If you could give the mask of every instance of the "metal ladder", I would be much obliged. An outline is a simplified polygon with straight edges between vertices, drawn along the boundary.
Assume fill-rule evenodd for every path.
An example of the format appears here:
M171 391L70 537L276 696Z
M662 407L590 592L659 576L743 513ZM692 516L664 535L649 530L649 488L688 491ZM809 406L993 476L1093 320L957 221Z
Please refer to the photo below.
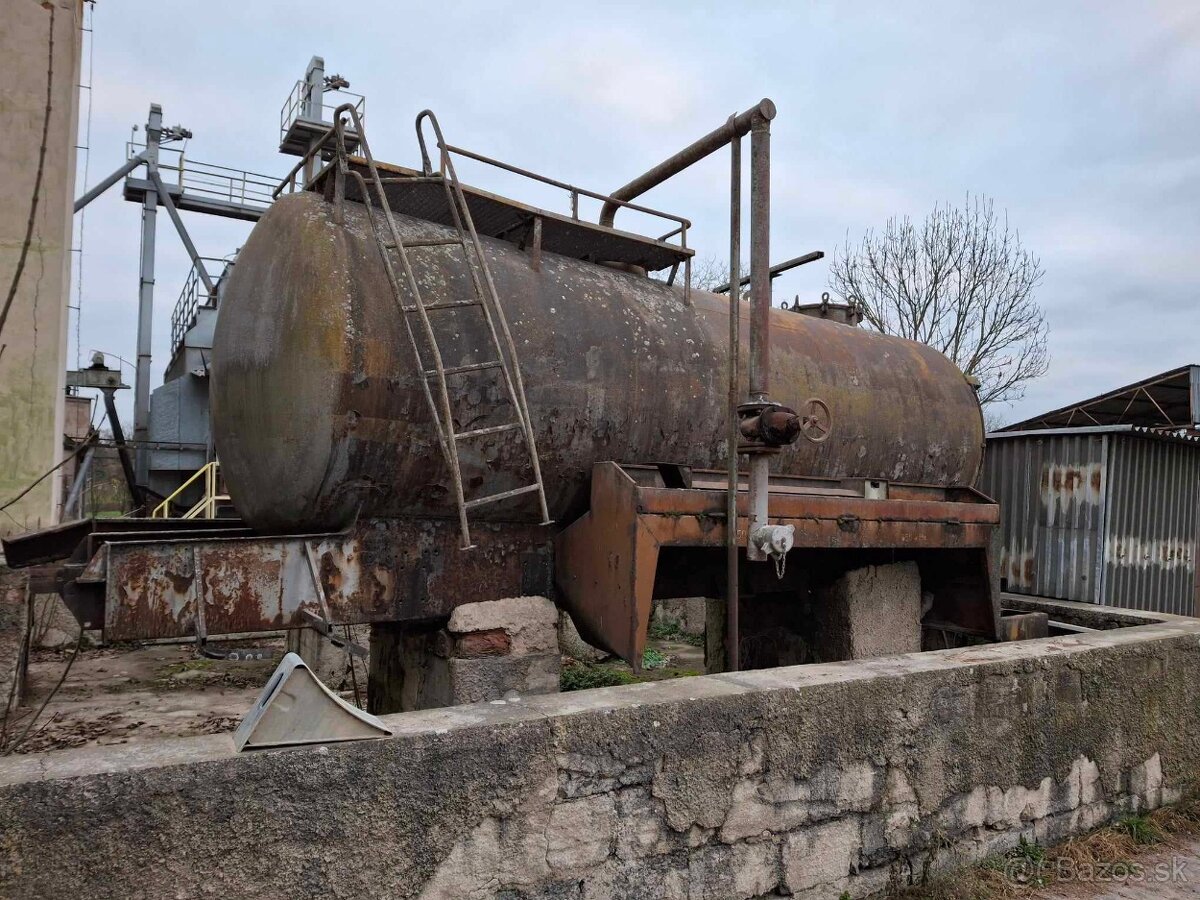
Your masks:
M537 493L542 524L551 524L542 476L515 346L464 195L434 113L426 109L416 118L419 138L422 118L429 118L442 148L440 172L413 177L381 177L371 153L356 109L346 105L335 112L338 176L335 180L335 200L342 200L342 179L348 176L357 180L398 310L404 321L423 390L452 479L463 549L472 549L468 511L529 493ZM466 500L458 451L458 442L514 430L522 431L533 478L532 483L509 490ZM442 183L454 226L456 237L402 241L383 186L389 183L421 183ZM456 432L455 421L446 377L462 375L494 375L498 372L516 416L516 421ZM455 246L461 250L474 294L472 299L425 302L409 262L409 251L436 246ZM468 364L445 367L430 312L477 307L484 315L494 359ZM350 116L358 143L357 152L366 162L368 178L350 167L345 141L343 112ZM432 365L426 362L412 325L414 314L428 346ZM373 213L372 205L382 208L382 218Z

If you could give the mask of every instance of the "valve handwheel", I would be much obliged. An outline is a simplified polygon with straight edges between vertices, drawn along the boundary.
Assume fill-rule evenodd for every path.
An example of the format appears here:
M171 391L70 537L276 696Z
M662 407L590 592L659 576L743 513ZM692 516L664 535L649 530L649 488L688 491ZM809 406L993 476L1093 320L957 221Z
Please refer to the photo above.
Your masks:
M818 398L810 398L804 405L801 423L801 432L806 439L813 443L821 443L829 437L832 429L832 419L828 405L822 400Z

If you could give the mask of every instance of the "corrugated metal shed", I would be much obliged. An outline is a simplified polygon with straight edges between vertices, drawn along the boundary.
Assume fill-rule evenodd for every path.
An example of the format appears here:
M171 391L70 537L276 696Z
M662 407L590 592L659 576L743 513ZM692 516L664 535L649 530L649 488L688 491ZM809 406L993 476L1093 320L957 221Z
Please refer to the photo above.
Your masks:
M1200 440L1128 426L1103 426L989 434L979 489L997 501L1001 508L1000 574L1006 589L1018 593L1185 615L1197 615L1196 555L1200 526Z

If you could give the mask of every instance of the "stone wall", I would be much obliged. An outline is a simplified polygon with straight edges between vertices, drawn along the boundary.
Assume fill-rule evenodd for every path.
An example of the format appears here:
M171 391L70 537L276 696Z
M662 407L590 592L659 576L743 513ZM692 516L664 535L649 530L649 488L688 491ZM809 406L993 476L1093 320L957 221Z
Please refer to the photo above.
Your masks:
M1174 619L1160 624L1030 642L687 679L388 716L396 735L381 741L237 755L225 735L0 759L0 894L14 898L63 896L192 898L213 895L263 897L642 898L858 897L930 870L960 865L1014 846L1021 835L1047 844L1129 811L1177 799L1200 763L1200 621Z

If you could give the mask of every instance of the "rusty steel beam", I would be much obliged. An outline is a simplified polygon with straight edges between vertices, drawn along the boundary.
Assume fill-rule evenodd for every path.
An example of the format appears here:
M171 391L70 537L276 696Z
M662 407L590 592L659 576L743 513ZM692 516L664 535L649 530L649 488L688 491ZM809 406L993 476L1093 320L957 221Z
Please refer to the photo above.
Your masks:
M637 669L645 649L650 615L659 583L658 561L661 549L697 548L718 551L728 547L727 496L721 473L693 471L691 488L663 488L655 467L621 466L607 461L593 467L590 511L555 538L555 570L560 602L569 612L586 640L621 656ZM995 641L998 637L998 595L992 583L989 550L1000 517L997 505L971 488L894 485L888 500L871 499L838 481L775 476L769 486L774 520L794 527L797 550L889 551L917 556L942 553L929 575L938 618ZM734 531L739 546L747 541L751 509L747 494L739 493ZM700 574L707 564L700 557L692 560L693 574ZM713 555L711 567L721 566L719 555Z
M747 135L756 121L768 121L776 116L776 107L770 99L764 98L755 106L729 120L711 132L609 195L613 198L603 205L598 223L607 227L612 227L619 205L611 200L630 201L727 145L736 138Z
M551 591L549 529L534 525L478 526L481 554L457 554L457 533L451 520L365 521L343 533L278 536L223 536L199 532L195 537L160 535L141 540L108 542L97 546L77 581L86 594L90 589L102 595L104 632L107 640L137 640L195 636L201 629L209 635L258 632L307 626L311 612L332 625L433 620L447 616L459 603L529 594L545 594Z

